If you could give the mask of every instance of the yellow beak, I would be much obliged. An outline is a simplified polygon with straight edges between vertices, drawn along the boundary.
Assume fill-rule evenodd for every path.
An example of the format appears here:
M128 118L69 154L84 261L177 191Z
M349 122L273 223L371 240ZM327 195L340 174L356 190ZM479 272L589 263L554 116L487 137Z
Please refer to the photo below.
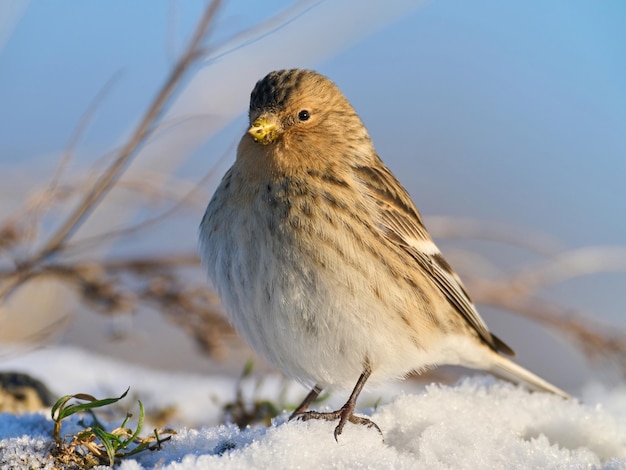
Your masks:
M276 121L266 114L263 114L257 118L247 132L253 137L255 141L265 145L275 141L278 135Z

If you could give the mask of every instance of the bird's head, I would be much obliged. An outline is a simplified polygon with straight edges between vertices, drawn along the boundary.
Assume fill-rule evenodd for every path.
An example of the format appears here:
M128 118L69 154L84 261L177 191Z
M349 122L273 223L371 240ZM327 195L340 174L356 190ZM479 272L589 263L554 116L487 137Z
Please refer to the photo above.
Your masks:
M351 105L334 83L323 75L310 70L291 69L272 72L257 82L251 94L249 114L250 126L247 132L259 144L268 145L280 142L291 147L301 144L307 146L314 145L316 141L320 143L335 145L347 138L351 140L355 137L369 140L366 129Z

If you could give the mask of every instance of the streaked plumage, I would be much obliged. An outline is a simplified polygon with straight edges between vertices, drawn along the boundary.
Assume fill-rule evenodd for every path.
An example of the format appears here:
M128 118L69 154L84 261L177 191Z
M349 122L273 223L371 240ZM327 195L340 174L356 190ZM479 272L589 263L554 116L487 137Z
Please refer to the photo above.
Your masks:
M200 227L201 258L232 322L252 347L287 374L314 388L312 397L326 386L352 387L359 382L351 400L334 414L301 414L311 402L306 400L296 413L305 417L341 418L335 434L340 434L346 421L372 423L353 416L354 401L365 381L383 381L442 364L456 364L490 371L525 383L533 389L568 395L499 354L513 355L512 350L487 329L461 282L435 246L407 192L376 154L365 126L342 93L330 80L316 72L296 69L272 72L257 83L250 97L250 128L240 141L236 161L227 172L209 204Z

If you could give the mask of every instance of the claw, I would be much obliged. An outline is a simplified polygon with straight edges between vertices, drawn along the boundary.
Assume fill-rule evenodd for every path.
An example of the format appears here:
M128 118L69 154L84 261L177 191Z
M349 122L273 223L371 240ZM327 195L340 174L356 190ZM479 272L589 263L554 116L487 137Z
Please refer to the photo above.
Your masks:
M317 397L323 388L317 385L312 389L302 403L292 414L288 420L299 419L305 421L312 419L321 419L329 421L340 420L334 431L334 438L338 443L338 436L342 434L346 422L350 422L354 424L366 425L369 429L373 427L380 433L384 443L384 438L381 430L377 424L367 418L355 416L354 412L358 396L371 373L371 369L367 360L363 372L359 378L351 395L347 402L338 410L330 412L305 411L308 407Z
M375 428L383 438L383 433L377 424L368 418L357 416L351 413L349 409L343 408L330 412L320 412L312 411L295 414L290 417L290 420L295 419L305 421L313 419L318 419L328 421L340 420L334 431L334 437L337 442L340 434L342 434L344 426L348 422L359 425L364 425L370 428Z

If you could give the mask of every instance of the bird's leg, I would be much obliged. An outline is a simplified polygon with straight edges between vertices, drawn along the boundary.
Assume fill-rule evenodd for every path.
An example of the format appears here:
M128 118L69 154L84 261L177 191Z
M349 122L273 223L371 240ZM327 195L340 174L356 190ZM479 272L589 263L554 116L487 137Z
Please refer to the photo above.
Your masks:
M322 387L315 385L314 387L308 394L299 406L294 410L289 419L290 420L306 411L308 408L319 395L322 391Z
M372 421L366 418L354 416L354 411L356 406L356 402L367 380L371 374L371 368L367 364L364 371L359 378L348 400L339 411L340 412L338 424L334 431L335 441L342 432L347 421L356 424L361 424L370 427L375 427L382 436L382 433L379 427Z
M330 412L319 412L313 411L305 412L306 407L314 400L317 394L314 395L315 389L311 391L303 403L292 415L290 419L296 418L304 420L314 419L335 420L340 420L334 431L334 436L336 440L342 432L347 421L356 424L366 425L368 427L374 427L382 435L380 428L374 422L367 418L356 416L354 414L357 399L371 373L371 368L367 365L359 378L347 402L338 410ZM299 411L301 407L303 411Z

